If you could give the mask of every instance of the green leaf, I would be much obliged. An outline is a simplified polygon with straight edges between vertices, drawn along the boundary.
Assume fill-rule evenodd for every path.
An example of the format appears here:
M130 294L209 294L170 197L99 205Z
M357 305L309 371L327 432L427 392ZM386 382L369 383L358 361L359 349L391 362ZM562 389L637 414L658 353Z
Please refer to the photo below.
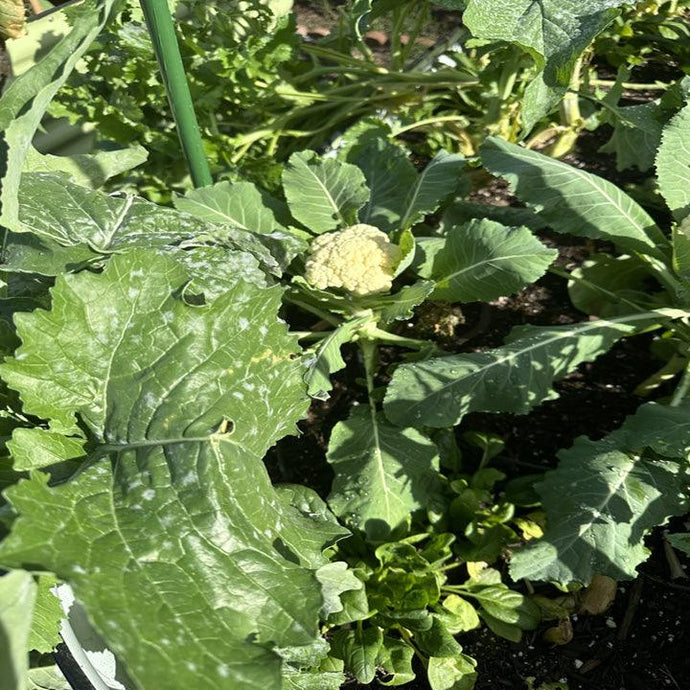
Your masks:
M346 591L339 597L344 610L329 615L328 622L329 625L346 625L357 621L361 621L369 618L372 614L369 608L368 598L364 587L360 589L354 589Z
M494 174L505 178L518 198L536 210L554 231L610 241L630 253L640 252L664 259L661 248L666 244L666 239L647 212L632 199L613 184L597 176L538 153L491 136L481 148L482 160L487 169Z
M424 302L434 289L434 282L421 280L411 285L405 286L396 294L376 296L371 298L363 298L361 302L362 306L376 311L379 315L380 320L384 323L392 323L393 321L410 319L414 314L414 308Z
M298 374L299 364L288 362L274 353L273 342L258 330L272 329L275 334L285 329L271 323L271 315L280 301L280 289L260 289L245 283L238 284L211 305L191 308L172 290L186 284L189 275L176 261L152 251L135 250L126 255L114 257L106 268L105 278L89 274L68 275L58 278L58 287L53 289L53 310L14 315L18 333L24 344L17 352L16 358L0 368L7 383L21 392L26 412L51 421L54 432L80 433L74 422L74 412L80 413L92 428L102 429L109 411L105 405L109 398L117 399L119 391L113 382L119 370L131 372L138 362L164 354L155 366L166 372L160 379L175 379L176 350L165 349L185 337L190 338L196 327L214 334L215 320L205 315L228 309L228 301L233 295L237 300L233 321L237 327L222 340L213 342L236 351L236 358L226 372L221 362L207 364L206 369L216 368L219 375L228 381L241 372L265 372L259 377L263 386L274 385L282 369L291 374L280 387L281 395L270 400L253 389L247 389L247 398L257 398L258 407L242 409L247 426L240 432L261 452L283 435L294 431L293 412L284 419L279 415L267 426L256 415L263 414L268 420L282 404L295 405L302 384L290 376ZM192 379L207 386L206 395L210 407L203 416L195 414L195 427L205 432L228 415L224 404L245 399L241 391L226 390L218 394L217 379L211 387L206 374ZM131 404L145 407L154 403L162 404L172 420L181 419L199 404L200 400L185 400L183 407L175 410L163 399L163 388L149 401L133 397ZM166 319L183 319L184 328L171 339L163 337L169 329ZM212 345L199 340L196 348L186 348L186 357L202 358L202 347ZM247 306L251 300L266 305L255 313ZM46 352L39 345L52 339L53 348ZM116 405L115 410L123 416L129 408ZM162 330L155 341L157 323ZM217 357L230 357L222 349ZM110 423L123 422L121 415ZM111 343L119 346L112 352Z
M456 226L465 224L473 219L487 219L508 226L516 227L525 226L532 230L540 230L547 227L547 223L536 213L532 209L507 206L497 206L461 199L457 199L447 207L441 219L439 227L443 233Z
M596 443L581 436L571 449L559 453L560 462L556 470L547 473L544 482L537 485L547 516L547 527L543 538L531 542L511 557L511 574L514 579L552 580L563 583L576 582L588 583L597 572L619 580L637 577L636 568L649 555L643 541L650 529L665 522L670 516L682 514L688 509L687 484L690 473L687 462L690 457L690 443L687 431L689 403L678 409L652 403L644 406L618 430ZM645 447L674 458L683 457L683 463L652 459L644 456Z
M313 568L319 568L329 563L328 558L322 553L324 545L330 546L351 533L348 529L342 526L328 508L326 504L314 490L302 485L281 484L274 488L280 502L285 506L291 506L306 519L298 520L294 525L296 531L289 541L290 548L299 555L302 561L309 564Z
M438 488L438 451L432 442L413 429L400 429L392 425L368 406L359 406L354 409L349 419L338 423L332 432L327 455L328 462L333 466L336 475L328 502L333 512L353 528L363 530L372 541L384 541L393 529L408 520L412 511L425 507L435 499Z
M78 185L94 188L102 187L106 181L118 175L128 171L144 163L148 157L148 153L142 146L134 146L130 148L111 151L102 151L92 154L80 154L69 156L58 156L47 154L42 154L32 148L28 151L24 166L24 172L38 172L49 173L62 172L68 174L71 182Z
M473 411L525 413L542 402L556 397L552 384L572 371L582 362L594 360L621 338L666 320L664 313L654 311L628 315L605 321L585 322L562 326L544 327L522 326L514 328L504 346L484 352L462 354L403 365L396 370L386 395L384 406L387 417L397 425L443 427L456 425L465 414Z
M637 449L647 447L651 449L657 454L670 458L690 458L690 400L685 400L680 404L673 407L653 402L643 405L638 409L633 417L627 420L620 430L615 433L614 440L619 441L625 446Z
M472 589L472 595L479 603L483 611L498 620L518 627L523 630L531 630L537 627L541 619L539 607L520 593L510 589L504 584L492 585Z
M440 597L440 578L438 574L437 567L433 565L410 543L393 541L382 544L376 548L375 554L380 564L373 576L367 582L367 591L371 605L388 618L400 616L414 620L424 619L421 626L405 625L411 629L429 630L434 622L426 607L436 604Z
M321 159L312 151L292 154L283 172L284 191L292 214L296 219L314 233L318 234L355 224L358 210L368 201L369 193L364 175L360 169L353 165L332 159Z
M282 269L286 268L296 256L307 251L307 241L287 229L275 219L274 209L279 202L257 188L254 184L247 182L232 183L225 181L208 187L191 190L183 197L175 196L174 203L176 208L200 220L226 226L259 235L262 243L272 254Z
M673 266L676 273L686 284L690 284L690 221L686 218L680 225L673 228L672 242L673 246Z
M634 167L644 172L652 168L660 144L663 127L664 112L658 102L649 102L623 107L616 107L609 104L609 108L615 109L615 114L612 118L613 134L607 143L598 150L604 153L611 153L616 155L616 166L619 171Z
M346 681L346 677L344 673L340 672L325 672L318 669L312 670L299 670L287 666L283 671L283 690L339 690Z
M397 610L393 608L385 612L385 616L378 615L386 624L387 626L396 628L403 627L415 632L427 630L432 626L433 622L432 614L427 609Z
M338 613L344 610L340 597L344 592L355 590L362 590L364 586L362 581L349 569L347 563L340 561L323 565L316 573L316 577L321 584L324 601L320 616L325 620L332 614Z
M465 654L460 654L455 657L430 657L427 671L429 683L431 690L472 690L478 677L476 670L476 661Z
M462 653L462 648L445 626L442 619L437 615L433 613L433 623L429 630L417 632L414 637L416 643L420 650L426 655L430 657L455 657Z
M522 639L522 629L518 626L514 624L511 624L496 618L485 612L481 612L481 617L482 619L493 633L503 638L515 643L519 643Z
M690 556L690 533L679 533L673 534L666 535L666 540L670 543L672 547L678 549L684 553Z
M197 263L197 272L206 285L213 284L213 275L224 274L225 283L234 282L241 276L263 284L264 278L256 261L248 252L276 263L254 235L238 230L216 229L185 214L153 204L132 196L116 197L70 183L63 174L27 173L22 178L19 213L24 232L8 234L4 257L7 270L56 275L82 264L100 260L117 252L129 251L137 247L149 248L188 243L191 249L208 240L224 246L212 248L205 247L189 252L180 252L180 259L188 262L191 269ZM231 272L221 270L224 262L230 266ZM239 253L236 248L247 249L247 255Z
M72 686L67 681L62 674L58 666L48 666L30 669L27 678L28 685L26 690L72 690Z
M418 175L405 150L381 138L376 137L355 146L348 153L347 160L362 170L371 193L370 201L360 210L359 217L360 222L372 225L384 231L390 231L398 228L406 208L409 191L418 180Z
M416 251L416 239L410 227L407 227L397 234L398 238L398 245L401 251L401 258L395 269L394 277L398 277L412 264Z
M327 660L330 650L330 644L322 637L318 637L309 644L301 646L294 646L283 648L277 648L276 650L283 660L293 667L301 669L310 669L318 666L322 663Z
M176 208L198 219L218 223L225 224L258 234L269 234L280 227L270 209L264 205L262 194L253 183L245 182L231 183L225 180L211 186L191 190L184 196L175 196L174 203Z
M436 612L436 616L440 618L449 632L453 634L457 634L471 630L479 627L480 621L476 610L472 604L465 599L455 594L449 594L442 602L441 609Z
M274 273L273 264L260 266L257 256L251 252L255 246L248 251L231 249L226 246L195 246L196 242L191 239L190 246L185 248L174 246L161 248L160 253L171 256L189 271L190 281L185 288L185 293L194 296L203 295L205 300L211 301L244 281L260 287L272 284L264 271L269 270Z
M68 461L75 461L85 456L84 444L86 439L78 437L69 437L62 434L36 427L34 428L19 428L14 431L11 440L6 444L13 458L13 468L17 471L28 471L47 467Z
M442 150L431 160L427 166L419 175L416 182L407 192L399 228L404 229L411 226L426 215L436 210L440 203L456 191L460 183L460 173L466 164L466 160L461 154L451 154Z
M5 690L23 690L26 686L26 675L29 667L28 658L32 614L36 597L36 586L32 577L28 572L18 570L6 574L0 577L0 636L2 640L0 647L0 689Z
M14 231L20 230L17 199L22 166L31 146L31 141L52 98L68 78L71 72L104 26L115 4L115 0L86 0L60 10L72 28L68 33L60 38L40 61L10 84L2 95L0 108L0 225ZM37 20L50 26L50 16Z
M624 4L626 0L469 0L462 20L475 37L508 42L516 45L527 51L535 60L540 71L527 87L523 109L523 118L527 132L558 102L569 86L576 60L592 41L618 14L617 8Z
M414 648L402 640L385 635L383 640L383 644L379 660L380 665L387 676L391 676L389 680L378 679L378 683L383 686L393 687L407 684L415 679L416 675L412 667L412 660L414 656Z
M309 395L315 398L323 400L328 399L328 394L332 389L330 378L332 374L343 369L346 365L341 355L341 347L345 344L351 342L358 331L364 324L372 319L369 315L348 320L332 331L315 346L306 356L306 362L307 370L304 377Z
M686 218L690 212L690 103L675 115L663 131L662 142L657 155L656 164L660 192L664 197L676 220L680 222Z
M38 577L35 606L33 613L29 643L29 649L38 651L40 653L50 653L61 641L59 633L61 624L64 614L62 606L58 598L51 590L59 581L51 575L42 575Z
M383 633L378 626L363 627L359 626L353 630L341 629L336 631L331 638L332 655L345 661L345 668L351 672L360 683L367 684L372 682L376 674L377 662L383 643Z
M489 220L473 220L465 225L449 229L445 238L432 238L417 240L423 257L417 269L420 277L436 280L436 287L431 298L451 302L489 301L501 296L513 294L542 276L557 255L557 251L546 247L534 237L528 228L509 228Z
M59 277L53 292L53 309L17 317L17 331L23 343L15 358L2 365L2 374L21 394L27 412L49 420L53 431L75 431L74 414L89 431L91 452L85 469L70 481L51 488L46 474L38 472L6 491L17 515L11 534L0 545L0 562L3 566L38 565L70 583L93 624L139 686L152 686L172 673L180 686L264 688L280 686L281 662L270 647L307 645L316 639L318 615L323 603L320 585L312 569L327 542L302 541L302 533L313 534L309 517L289 506L273 489L261 459L266 449L294 427L307 408L295 342L277 317L282 290L242 284L206 305L187 305L179 293L190 277L178 262L153 252L135 251L114 257L101 274L84 273Z
M650 301L648 287L649 271L637 257L623 256L614 257L607 254L592 254L589 259L572 272L573 278L568 285L568 291L573 305L585 313L607 318L624 314L630 311L630 304L622 301L624 299L638 304Z

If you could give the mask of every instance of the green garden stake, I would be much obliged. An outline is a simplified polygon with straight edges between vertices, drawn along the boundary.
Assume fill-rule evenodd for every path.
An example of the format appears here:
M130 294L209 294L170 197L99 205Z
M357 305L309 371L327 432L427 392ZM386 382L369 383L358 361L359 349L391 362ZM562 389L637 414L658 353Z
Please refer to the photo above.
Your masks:
M204 150L201 136L178 44L172 17L167 0L141 0L141 4L164 82L185 158L195 187L212 185L212 178Z

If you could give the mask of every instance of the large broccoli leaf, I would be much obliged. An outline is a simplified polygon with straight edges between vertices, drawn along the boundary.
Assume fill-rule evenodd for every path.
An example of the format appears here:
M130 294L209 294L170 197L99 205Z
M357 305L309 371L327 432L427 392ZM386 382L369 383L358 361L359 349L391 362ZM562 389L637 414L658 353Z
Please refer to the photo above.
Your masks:
M355 408L349 419L339 423L332 432L327 457L336 474L332 491L328 499L329 506L351 527L365 531L368 537L376 541L383 541L390 537L392 531L407 520L413 511L430 505L437 497L439 487L438 476L438 450L432 442L414 429L401 429L393 425L367 405Z
M38 471L6 492L18 518L0 548L1 566L39 565L69 582L99 632L142 687L156 687L165 676L174 688L280 687L280 660L271 647L305 645L315 639L323 595L313 569L320 566L322 543L335 538L332 528L318 544L312 523L323 518L294 508L273 490L260 457L280 437L291 432L308 407L295 342L277 316L282 290L239 284L208 304L186 304L182 290L190 278L182 263L153 251L137 250L112 258L102 274L81 273L57 278L52 309L17 316L17 330L23 344L2 369L2 376L20 392L27 412L48 420L54 432L86 432L89 438L83 470L66 483L50 487L47 475Z
M353 165L332 159L321 159L313 150L292 154L283 172L284 191L293 217L314 233L318 234L355 224L357 219L357 212L368 200L369 194L364 175L360 169Z
M219 228L172 209L159 207L140 198L127 195L113 196L72 183L64 174L34 172L23 175L19 191L19 216L22 232L8 233L4 245L4 265L6 270L56 275L88 263L100 262L109 256L136 248L167 247L169 251L182 244L198 248L179 256L192 268L196 264L196 274L207 284L214 279L234 284L239 276L263 285L265 277L259 266L259 260L271 270L278 266L270 253L254 235L240 228ZM216 247L197 247L205 243Z
M550 327L521 326L514 329L503 347L483 352L461 354L403 365L397 369L387 392L384 408L389 419L399 425L442 427L456 425L463 416L471 411L525 413L542 402L557 396L552 383L573 371L582 362L594 360L621 338L668 319L673 313L651 311L628 315L613 319Z
M416 271L424 278L433 279L436 284L431 298L453 302L489 301L501 296L514 293L540 278L557 256L557 251L546 247L525 227L508 227L487 219L471 220L462 226L450 227L444 238L422 238L416 242L422 256Z
M523 107L523 117L526 129L530 130L558 101L566 93L577 59L590 43L617 15L619 7L625 4L625 0L468 0L463 17L464 23L476 37L510 42L526 50L535 60L540 71L536 78L528 85Z
M547 514L547 528L543 538L530 543L514 555L511 561L512 577L563 582L589 582L597 572L618 579L636 578L636 567L649 555L643 541L647 532L673 515L683 514L688 508L687 483L690 476L690 428L688 424L690 403L675 408L652 403L645 405L618 430L596 443L581 436L571 449L558 453L561 461L556 470L547 473L545 481L537 486ZM646 455L647 447L672 460Z
M482 146L481 153L483 163L490 172L506 179L519 199L538 211L540 215L554 231L609 241L631 253L639 252L661 258L665 257L662 249L667 245L667 241L648 213L630 197L613 184L599 177L539 153L491 136Z

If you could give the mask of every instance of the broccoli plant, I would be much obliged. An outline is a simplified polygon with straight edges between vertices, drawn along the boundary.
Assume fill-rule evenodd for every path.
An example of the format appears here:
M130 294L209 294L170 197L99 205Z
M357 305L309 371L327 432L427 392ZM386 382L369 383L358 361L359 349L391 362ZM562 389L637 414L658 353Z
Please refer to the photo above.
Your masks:
M578 309L597 317L581 326L526 330L482 364L478 357L462 356L436 364L403 366L394 377L390 405L396 404L403 389L409 399L437 398L439 389L464 391L489 366L510 385L530 370L533 391L546 376L559 375L586 350L604 351L612 341L610 327L625 335L654 332L653 354L662 361L658 373L639 384L637 394L648 397L676 378L675 391L643 406L616 431L597 443L583 438L560 454L561 462L539 487L549 523L544 538L512 556L513 577L586 583L597 572L619 579L634 577L636 566L648 556L641 538L649 529L689 510L687 488L690 432L687 421L690 380L690 306L688 216L690 212L690 109L688 105L666 125L656 159L658 191L668 205L667 233L631 197L603 179L506 142L488 141L481 156L488 170L508 180L518 198L528 204L545 223L558 232L575 233L614 244L621 253L599 251L573 273L557 272L569 279L570 296ZM502 410L520 412L554 393L546 386L533 398L503 396ZM516 377L509 365L519 361L525 362ZM449 367L455 367L458 374L449 376ZM476 387L471 406L477 406ZM454 398L462 406L463 394Z

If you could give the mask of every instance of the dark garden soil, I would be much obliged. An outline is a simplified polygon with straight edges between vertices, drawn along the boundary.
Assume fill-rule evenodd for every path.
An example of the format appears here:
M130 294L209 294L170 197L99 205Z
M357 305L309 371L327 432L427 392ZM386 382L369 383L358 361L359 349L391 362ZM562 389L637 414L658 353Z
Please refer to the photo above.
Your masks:
M477 690L527 689L526 679L535 678L534 689L544 682L566 681L570 690L687 690L690 686L690 630L690 579L673 578L664 548L662 530L658 530L647 541L652 553L635 582L621 583L614 603L606 615L573 617L573 641L563 646L553 646L542 639L544 630L554 623L544 623L539 630L525 634L520 643L507 642L484 629L461 636L464 651L479 660ZM612 431L645 400L634 393L636 386L660 367L649 354L651 335L624 340L595 362L584 364L574 373L555 385L560 398L543 404L527 415L471 414L465 417L458 431L479 430L498 434L507 442L504 452L494 462L510 476L542 472L556 465L558 449L569 447L580 434L597 439ZM486 305L462 305L463 322L439 342L449 351L472 351L498 346L513 326L526 323L548 325L571 323L589 318L571 306L563 279L550 274L518 294ZM348 351L348 368L337 375L332 396L327 402L314 402L308 419L301 425L302 437L284 439L267 461L274 480L305 483L325 497L329 492L333 474L324 457L332 426L347 415L352 402L363 401L357 350ZM612 157L597 153L608 134L601 130L581 136L577 151L569 156L568 163L593 171L624 187L641 180L643 176L629 171L618 173ZM571 269L603 246L578 238L544 232L541 239L559 250L558 264ZM503 205L514 203L504 185L498 182L477 195L477 200ZM416 681L406 686L412 690L429 690L426 681ZM395 352L382 352L383 365L394 360ZM558 593L548 585L537 590L549 597ZM656 399L671 392L663 388L655 392ZM353 681L343 687L364 688ZM682 520L670 528L684 529ZM412 327L421 327L419 317Z

